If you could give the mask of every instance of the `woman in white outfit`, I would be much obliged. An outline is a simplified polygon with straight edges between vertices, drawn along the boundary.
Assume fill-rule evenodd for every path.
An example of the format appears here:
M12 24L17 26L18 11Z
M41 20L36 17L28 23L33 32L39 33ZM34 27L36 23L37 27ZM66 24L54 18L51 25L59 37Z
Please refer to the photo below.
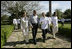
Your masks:
M29 36L28 38L29 34L28 32L29 32L28 26L29 27L28 25L29 21L29 20L27 16L25 11L24 10L23 15L21 18L21 29L23 33L24 38L27 44L28 42L29 38L28 40Z
M52 29L53 37L55 40L55 35L58 31L58 19L56 13L57 12L54 12L54 16L52 18Z

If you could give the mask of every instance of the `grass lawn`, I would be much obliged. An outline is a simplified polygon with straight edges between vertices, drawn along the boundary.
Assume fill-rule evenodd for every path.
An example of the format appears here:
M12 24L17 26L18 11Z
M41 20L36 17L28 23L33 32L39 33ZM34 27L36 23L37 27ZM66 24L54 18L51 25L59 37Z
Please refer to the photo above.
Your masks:
M12 25L1 25L1 48L3 45L3 43L4 45L7 39L11 34L14 28L14 26Z
M66 36L67 37L71 37L71 23L65 23L63 27L59 22L59 33L60 33Z

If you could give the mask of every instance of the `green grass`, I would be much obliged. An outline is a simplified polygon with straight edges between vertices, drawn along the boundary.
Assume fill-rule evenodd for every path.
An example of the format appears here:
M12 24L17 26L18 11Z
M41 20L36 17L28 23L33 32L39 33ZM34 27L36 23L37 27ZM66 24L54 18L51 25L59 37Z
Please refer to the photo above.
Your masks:
M14 28L14 26L12 25L1 25L1 47L4 45L7 40L7 39L11 34Z
M59 22L59 33L60 33L66 36L67 37L71 37L71 24L69 23L65 23L63 27Z

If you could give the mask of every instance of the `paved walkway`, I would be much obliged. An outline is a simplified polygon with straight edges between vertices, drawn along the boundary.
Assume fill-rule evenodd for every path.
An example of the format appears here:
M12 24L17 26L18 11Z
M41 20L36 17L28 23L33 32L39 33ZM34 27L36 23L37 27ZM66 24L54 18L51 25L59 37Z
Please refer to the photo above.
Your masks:
M46 35L46 42L44 44L42 40L42 35L41 30L38 30L37 37L36 35L37 43L35 46L33 43L32 37L32 33L30 31L29 36L29 44L26 44L24 40L22 32L19 30L15 30L11 33L13 34L7 39L7 43L2 47L5 48L71 48L71 42L66 39L67 38L63 38L60 36L56 36L56 39L52 39L48 37L52 37L52 35L48 33Z

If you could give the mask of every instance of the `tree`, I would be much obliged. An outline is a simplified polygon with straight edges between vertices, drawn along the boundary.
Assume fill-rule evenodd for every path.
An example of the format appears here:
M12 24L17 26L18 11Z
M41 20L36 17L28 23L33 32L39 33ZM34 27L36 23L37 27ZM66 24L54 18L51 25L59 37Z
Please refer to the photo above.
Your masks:
M13 1L1 1L1 15L2 15L7 12L8 7L12 7L13 5Z
M48 17L50 16L48 11L46 14L47 18Z
M40 10L41 7L39 5L39 1L1 1L1 15L2 15L6 12L10 13L12 15L9 17L9 21L12 23L13 18L18 17L19 19L22 15L22 11L26 10L27 14L28 15L32 14L33 10L38 10L36 11Z
M17 14L23 10L29 11L28 12L28 14L31 14L33 10L38 10L36 11L40 10L39 1L1 1L1 13L6 12L8 12L12 14L13 13L17 13L15 14L19 15Z
M72 10L68 9L64 11L63 16L65 18L71 18L71 11Z
M63 13L62 13L61 9L56 9L55 12L57 12L57 15L59 19L60 19Z
M52 16L51 11L51 1L49 1L49 16L51 17Z

